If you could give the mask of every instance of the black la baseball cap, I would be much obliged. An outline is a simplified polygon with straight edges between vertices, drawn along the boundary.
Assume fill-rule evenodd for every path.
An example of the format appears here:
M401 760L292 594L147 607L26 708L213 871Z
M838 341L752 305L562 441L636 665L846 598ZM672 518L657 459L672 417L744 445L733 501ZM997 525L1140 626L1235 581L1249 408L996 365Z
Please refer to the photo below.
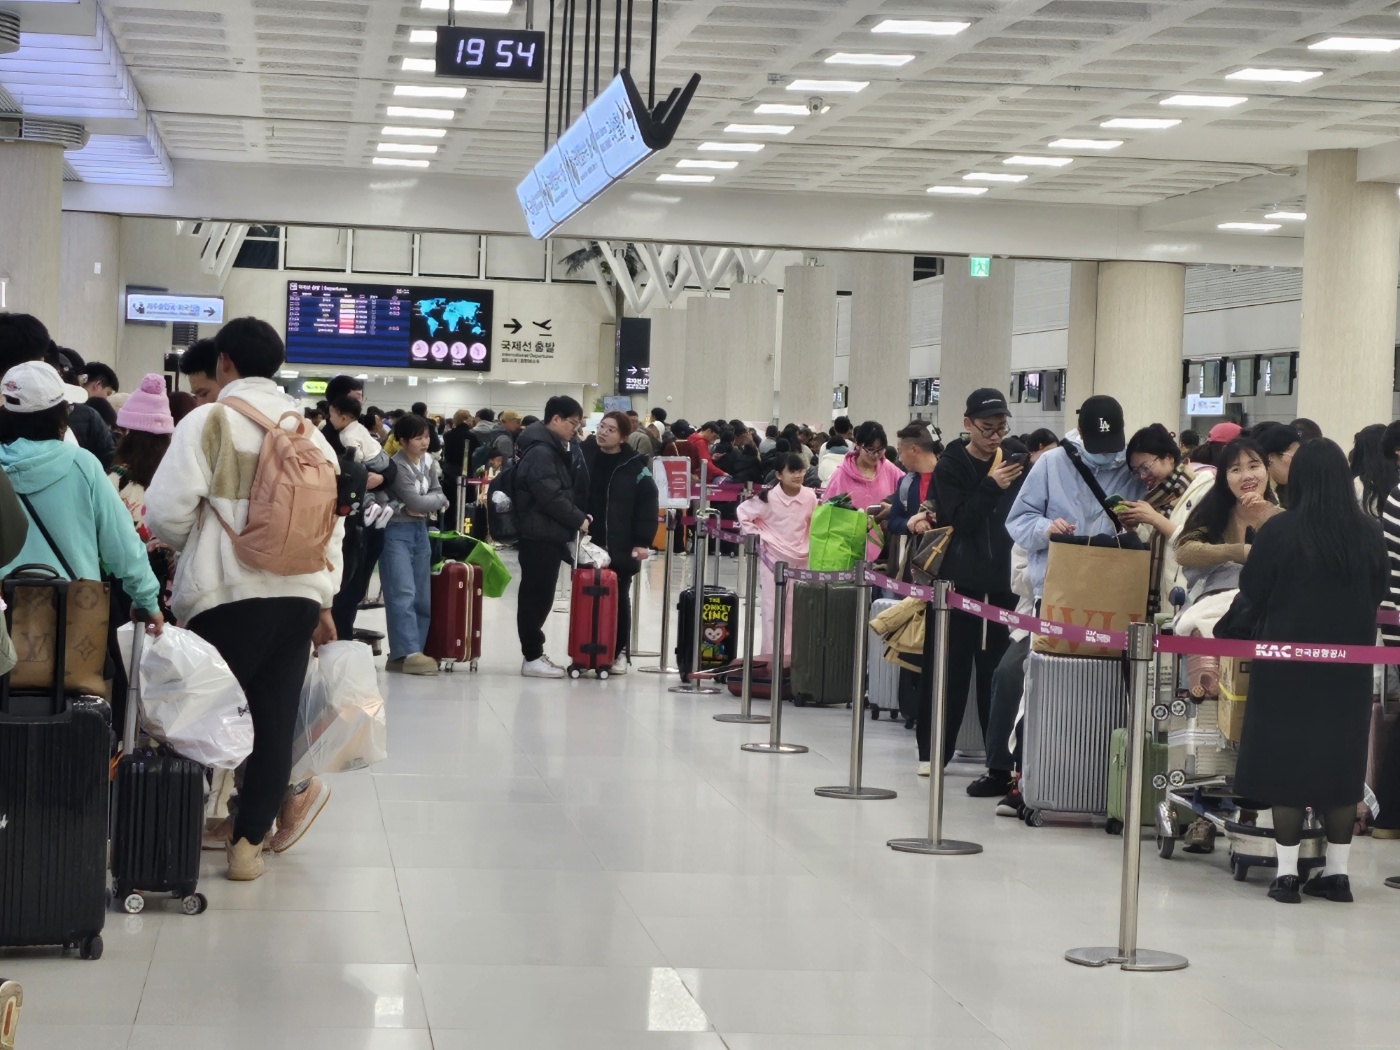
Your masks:
M1078 427L1082 444L1086 451L1097 454L1123 451L1126 445L1124 416L1121 405L1111 396L1102 395L1089 398L1081 407L1078 414Z
M1000 415L1010 416L1009 406L1004 395L997 388L981 388L974 391L969 395L966 406L965 417L971 419L982 419Z

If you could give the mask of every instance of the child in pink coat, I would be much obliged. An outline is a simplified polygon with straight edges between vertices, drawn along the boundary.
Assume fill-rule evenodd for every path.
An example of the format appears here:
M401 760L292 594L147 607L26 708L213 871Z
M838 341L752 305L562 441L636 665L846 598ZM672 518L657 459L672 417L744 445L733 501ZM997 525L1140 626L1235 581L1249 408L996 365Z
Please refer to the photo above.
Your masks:
M801 456L789 454L779 460L778 483L739 505L737 512L741 533L761 536L760 550L767 560L775 563L781 561L794 568L807 567L811 516L817 503L815 491L802 485L805 469ZM762 636L759 648L761 654L771 655L773 651L775 600L775 585L772 571L764 565L761 572L762 594ZM784 650L785 658L791 654L793 584L787 586Z

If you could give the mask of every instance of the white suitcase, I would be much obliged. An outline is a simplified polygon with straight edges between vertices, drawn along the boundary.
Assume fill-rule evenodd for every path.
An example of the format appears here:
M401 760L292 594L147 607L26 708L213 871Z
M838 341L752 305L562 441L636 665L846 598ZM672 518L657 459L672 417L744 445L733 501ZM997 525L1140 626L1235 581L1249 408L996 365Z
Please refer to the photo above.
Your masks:
M883 640L874 630L870 628L868 639L867 668L867 701L873 719L877 719L883 715L893 721L899 720L899 690L900 668L884 658L886 646ZM871 606L871 619L874 619L898 603L899 599L876 599Z

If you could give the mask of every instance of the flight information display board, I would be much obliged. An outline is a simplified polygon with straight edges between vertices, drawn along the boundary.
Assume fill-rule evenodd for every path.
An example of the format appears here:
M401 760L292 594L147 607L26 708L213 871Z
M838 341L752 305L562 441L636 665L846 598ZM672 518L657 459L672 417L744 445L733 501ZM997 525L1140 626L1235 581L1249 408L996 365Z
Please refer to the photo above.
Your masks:
M409 367L484 372L490 370L493 292L487 290L289 281L286 334L288 363L324 364L364 369Z

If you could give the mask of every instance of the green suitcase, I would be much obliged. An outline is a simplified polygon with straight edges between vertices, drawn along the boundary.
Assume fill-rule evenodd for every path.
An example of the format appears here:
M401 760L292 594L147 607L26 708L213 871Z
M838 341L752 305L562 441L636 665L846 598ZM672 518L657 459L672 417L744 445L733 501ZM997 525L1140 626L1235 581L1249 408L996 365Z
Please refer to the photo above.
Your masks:
M1107 796L1107 813L1111 829L1115 830L1125 822L1127 785L1126 766L1128 728L1119 728L1111 731ZM1150 741L1144 744L1144 766L1141 817L1144 828L1154 828L1156 806L1162 793L1152 786L1153 777L1167 774L1168 749L1166 744Z
M794 702L797 706L847 704L851 703L854 669L854 637L857 616L858 592L853 585L804 583L796 584L793 602L791 685Z

